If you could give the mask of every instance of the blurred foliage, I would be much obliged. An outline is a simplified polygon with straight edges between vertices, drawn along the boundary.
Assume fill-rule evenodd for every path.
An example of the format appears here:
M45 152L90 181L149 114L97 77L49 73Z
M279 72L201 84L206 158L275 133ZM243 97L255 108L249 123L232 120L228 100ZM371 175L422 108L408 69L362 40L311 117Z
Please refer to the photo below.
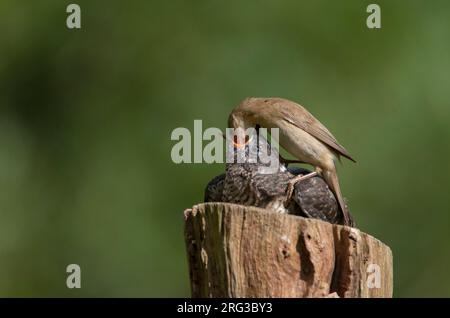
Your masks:
M77 1L82 10L82 30L70 30L65 27L67 1L40 0L34 1L1 0L0 8L0 296L189 296L189 284L183 237L183 210L202 200L204 184L225 169L223 164L172 164L170 132L177 127L193 128L193 119L203 119L205 127L225 127L228 112L246 96L279 96L294 100L304 105L328 127L357 160L357 165L347 161L339 168L342 188L361 229L388 244L393 249L395 268L395 296L450 296L450 212L449 178L450 140L450 1L377 1L382 10L382 30L370 30L365 26L367 1L255 1L180 0L160 1ZM71 263L81 264L82 289L67 290L65 267Z

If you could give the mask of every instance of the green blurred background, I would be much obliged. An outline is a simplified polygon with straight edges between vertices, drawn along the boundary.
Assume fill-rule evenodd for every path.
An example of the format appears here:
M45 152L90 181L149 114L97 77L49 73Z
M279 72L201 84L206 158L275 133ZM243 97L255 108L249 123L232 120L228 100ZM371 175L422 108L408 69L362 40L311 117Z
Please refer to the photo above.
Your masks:
M395 297L450 296L450 167L450 1L376 1L381 6L382 30L369 30L366 26L366 7L372 1L214 1L77 1L82 11L82 30L69 30L66 26L66 6L72 2L48 0L33 1L1 0L0 5L0 296L129 296L156 297L189 296L189 284L183 237L183 210L202 200L204 184L225 169L223 164L174 164L171 160L171 131L178 126L193 129L193 119L203 119L204 126L225 128L227 115L234 106L247 96L281 96L303 104L326 125L357 160L357 165L346 160L340 168L341 185L360 228L388 244L393 249L395 268ZM82 289L66 289L66 266L71 263L80 264L82 271Z

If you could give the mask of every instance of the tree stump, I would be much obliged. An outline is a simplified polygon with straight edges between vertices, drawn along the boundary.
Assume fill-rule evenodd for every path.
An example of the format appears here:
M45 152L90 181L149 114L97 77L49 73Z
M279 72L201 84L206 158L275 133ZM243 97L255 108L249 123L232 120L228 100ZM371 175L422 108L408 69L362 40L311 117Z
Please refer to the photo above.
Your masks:
M392 253L389 247L373 237L355 228L327 223L319 220L284 214L280 214L259 208L223 203L207 203L197 205L185 211L185 237L189 267L192 297L338 297L392 297L393 283Z

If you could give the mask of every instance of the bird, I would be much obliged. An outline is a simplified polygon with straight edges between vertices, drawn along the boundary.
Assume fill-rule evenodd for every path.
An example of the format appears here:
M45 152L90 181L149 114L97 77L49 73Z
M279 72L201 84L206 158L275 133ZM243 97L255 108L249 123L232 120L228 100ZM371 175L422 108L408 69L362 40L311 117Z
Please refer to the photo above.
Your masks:
M352 221L341 191L335 162L342 156L356 162L349 153L336 139L326 127L301 105L287 99L275 97L265 98L251 97L246 99L233 109L228 118L228 127L246 129L258 126L266 128L279 128L279 144L300 161L315 166L315 171L305 175L298 175L290 181L287 191L287 197L291 198L294 186L296 183L318 175L322 176L325 181L336 197L339 206L342 211L345 225L352 225Z
M276 172L270 173L261 173L266 165L259 160L252 162L248 159L254 151L247 143L245 151L240 154L247 157L240 164L236 161L227 164L225 173L215 177L205 186L204 202L225 202L260 207L280 213L286 213L305 217L319 219L334 224L344 224L343 215L333 194L321 176L315 176L296 184L293 193L293 200L286 205L286 191L290 180L298 175L304 175L312 172L303 168L295 168L287 167L287 164L281 164ZM268 144L264 137L260 136L258 145ZM276 151L275 147L270 147L271 151Z

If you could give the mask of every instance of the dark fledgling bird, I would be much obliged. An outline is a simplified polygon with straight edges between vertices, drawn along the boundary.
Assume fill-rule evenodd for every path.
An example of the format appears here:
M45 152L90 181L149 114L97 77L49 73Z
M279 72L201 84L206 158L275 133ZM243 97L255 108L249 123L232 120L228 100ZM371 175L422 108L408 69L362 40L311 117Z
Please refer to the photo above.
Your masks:
M266 128L279 128L279 144L302 162L310 164L317 169L308 175L299 175L291 180L287 190L289 199L293 190L293 185L300 181L303 181L318 174L322 176L336 197L344 218L344 225L353 225L340 189L335 163L341 155L355 162L345 148L339 144L335 137L330 133L328 129L303 107L295 102L280 98L247 98L232 111L229 117L228 127L246 129L259 125Z
M206 202L226 202L259 207L282 213L286 213L320 219L335 224L344 224L343 215L332 192L321 177L315 176L294 185L293 198L286 206L286 191L291 179L298 175L303 175L312 172L301 168L287 169L284 165L280 165L277 171L270 173L262 173L267 165L262 163L259 159L255 162L250 162L248 159L253 151L250 146L246 145L244 162L240 163L235 162L227 164L226 173L213 178L206 186L204 200ZM264 137L259 136L260 145L268 144ZM274 148L270 150L276 152Z

